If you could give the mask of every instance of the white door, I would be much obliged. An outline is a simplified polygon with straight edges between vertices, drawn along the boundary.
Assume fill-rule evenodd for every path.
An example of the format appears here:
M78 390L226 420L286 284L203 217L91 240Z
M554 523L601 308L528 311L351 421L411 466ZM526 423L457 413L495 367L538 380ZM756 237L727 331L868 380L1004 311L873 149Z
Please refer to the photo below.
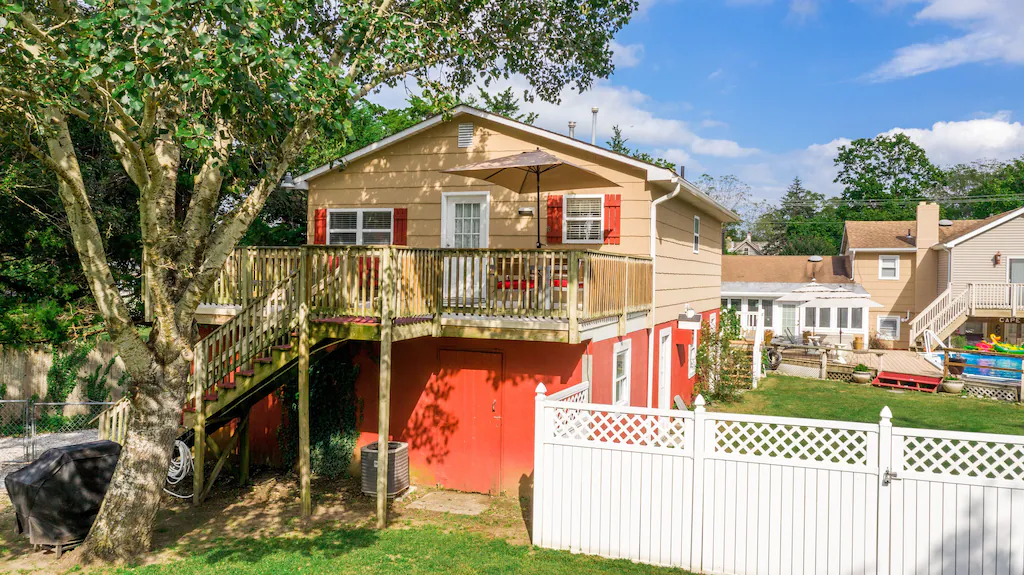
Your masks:
M781 304L781 322L780 326L783 335L796 335L797 327L797 307L793 304Z
M444 193L443 197L442 212L442 247L462 250L488 248L489 217L489 195L485 193ZM474 255L446 256L444 260L444 305L459 308L472 308L484 302L490 265L485 253Z
M662 410L671 408L671 362L672 328L661 329L659 343L659 406Z

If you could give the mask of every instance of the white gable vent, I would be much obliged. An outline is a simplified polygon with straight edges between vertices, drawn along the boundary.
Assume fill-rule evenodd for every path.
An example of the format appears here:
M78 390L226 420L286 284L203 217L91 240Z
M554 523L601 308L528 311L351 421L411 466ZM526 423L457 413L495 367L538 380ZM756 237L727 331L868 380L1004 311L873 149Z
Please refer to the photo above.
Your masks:
M460 123L458 126L458 147L464 148L472 146L473 138L474 123Z

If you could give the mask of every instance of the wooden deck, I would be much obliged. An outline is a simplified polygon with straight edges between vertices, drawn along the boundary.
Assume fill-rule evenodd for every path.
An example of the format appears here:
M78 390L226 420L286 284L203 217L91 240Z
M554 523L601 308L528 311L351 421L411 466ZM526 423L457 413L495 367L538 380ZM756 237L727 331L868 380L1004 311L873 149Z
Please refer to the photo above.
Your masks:
M942 371L915 352L899 350L887 350L880 356L873 352L854 352L851 362L854 365L861 363L875 370L883 369L884 371L912 375L931 377L942 377Z

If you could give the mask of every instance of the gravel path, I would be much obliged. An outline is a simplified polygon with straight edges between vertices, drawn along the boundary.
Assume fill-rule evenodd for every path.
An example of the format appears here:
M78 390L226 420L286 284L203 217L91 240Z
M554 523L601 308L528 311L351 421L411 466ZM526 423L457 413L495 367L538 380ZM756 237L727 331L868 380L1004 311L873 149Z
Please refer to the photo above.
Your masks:
M93 429L72 432L41 434L34 436L35 456L40 455L49 448L88 442L98 440L98 430ZM0 483L10 473L24 466L25 452L25 438L2 437L0 441L0 462L18 461L20 463L0 463Z

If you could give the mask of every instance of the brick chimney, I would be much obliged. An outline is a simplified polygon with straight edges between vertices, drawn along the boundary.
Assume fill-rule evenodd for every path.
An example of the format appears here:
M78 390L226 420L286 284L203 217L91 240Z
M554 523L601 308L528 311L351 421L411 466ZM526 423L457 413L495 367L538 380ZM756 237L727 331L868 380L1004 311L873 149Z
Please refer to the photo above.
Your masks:
M913 276L915 299L915 309L919 313L925 309L935 298L938 294L937 285L937 272L938 260L937 253L929 248L939 243L939 230L940 208L936 203L922 202L917 205L917 216L915 272Z

